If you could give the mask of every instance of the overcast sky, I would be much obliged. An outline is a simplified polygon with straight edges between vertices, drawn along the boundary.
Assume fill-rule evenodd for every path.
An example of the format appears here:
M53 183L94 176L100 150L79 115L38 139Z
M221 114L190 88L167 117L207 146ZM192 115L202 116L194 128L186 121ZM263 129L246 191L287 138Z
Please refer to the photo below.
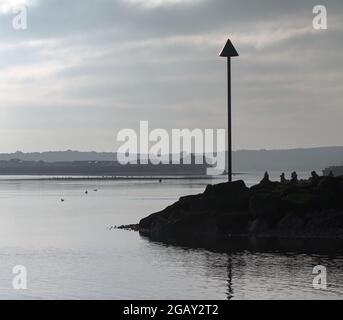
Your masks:
M266 0L257 1L239 0L16 0L0 0L0 152L62 150L68 149L104 151L116 151L116 133L123 128L137 128L140 120L149 120L151 128L226 128L226 61L218 55L227 38L231 39L241 56L233 59L232 73L233 87L233 149L283 148L343 145L343 87L343 0L298 1ZM20 31L12 29L14 15L7 5L24 1L28 7L28 29ZM326 5L328 12L328 30L314 30L312 26L313 7L318 4Z

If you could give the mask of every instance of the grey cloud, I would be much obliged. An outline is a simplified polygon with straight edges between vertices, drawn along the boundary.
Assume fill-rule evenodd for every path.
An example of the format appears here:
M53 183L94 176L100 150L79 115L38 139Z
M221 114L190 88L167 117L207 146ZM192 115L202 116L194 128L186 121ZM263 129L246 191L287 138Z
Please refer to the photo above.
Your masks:
M334 124L343 116L341 84L343 80L341 51L343 40L339 22L343 9L341 1L322 1L329 9L329 30L315 32L311 30L312 8L318 1L248 1L206 0L190 4L176 4L148 9L141 6L134 6L124 1L86 0L63 1L59 0L43 0L29 10L29 27L27 31L14 31L10 26L11 15L0 16L0 62L3 72L0 76L0 96L14 141L5 141L4 148L9 151L17 149L16 143L29 134L40 150L55 148L53 141L51 146L41 136L48 126L51 137L71 134L70 139L59 137L57 147L61 149L79 145L87 149L108 150L115 147L114 132L122 127L135 126L141 120L150 120L155 127L224 127L226 118L225 61L217 55L227 36L232 36L241 55L233 61L233 95L235 122L235 148L303 146L321 144L334 144L343 133L343 129L333 130L330 121ZM25 139L22 148L27 150L34 146ZM93 135L101 131L102 139L96 142ZM323 126L324 134L312 130Z

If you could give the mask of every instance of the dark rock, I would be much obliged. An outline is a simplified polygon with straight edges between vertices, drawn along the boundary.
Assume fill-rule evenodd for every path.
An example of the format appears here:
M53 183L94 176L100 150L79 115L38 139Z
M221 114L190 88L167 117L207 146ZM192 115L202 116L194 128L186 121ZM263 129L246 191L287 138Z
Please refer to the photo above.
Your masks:
M327 176L329 177L324 177L319 183L317 188L319 201L322 208L334 208L340 205L340 184L341 182L339 178L331 177Z
M287 183L289 184L283 184L278 186L275 190L277 192L282 196L286 196L286 195L299 192L300 190L299 186L296 185L291 183Z
M248 189L243 181L238 181L207 186L203 194L182 197L175 203L161 211L153 214L141 220L138 227L140 233L159 239L165 238L206 237L218 237L230 235L247 235L294 236L339 235L343 236L343 205L342 200L343 178L324 177L318 177L312 174L312 180L282 184L278 182L265 181ZM331 208L331 210L323 210L323 208Z
M300 212L305 212L309 210L313 210L318 207L319 202L316 196L310 193L308 193L303 191L299 191L296 193L290 193L288 194L284 197L281 199L283 200L285 209Z
M304 227L305 223L303 219L299 216L297 214L291 213L289 213L283 217L280 221L277 226L277 229L289 233L293 233L300 230Z
M281 198L278 196L274 194L266 193L258 193L251 196L250 201L249 207L253 218L256 218L263 219L267 217L276 217L280 215L280 211L282 211L281 204Z
M139 225L137 224L131 224L129 225L124 225L111 227L112 230L112 228L117 229L124 230L135 231L139 231Z
M214 185L210 188L214 195L221 197L222 196L229 196L231 197L239 195L242 191L243 192L250 190L246 187L244 181L240 180L229 183L222 183L215 185ZM205 194L206 196L206 192L205 190Z
M249 233L256 236L256 235L265 233L266 232L270 231L272 224L268 219L255 219L248 223L248 229Z
M213 185L207 185L205 191L204 190L204 195L209 196L215 195L214 194L214 189Z
M331 177L327 176L329 177L324 177L318 184L318 189L320 192L325 191L329 191L336 192L339 190L340 186L340 182L341 182L339 178Z
M218 231L220 235L236 235L247 234L248 230L248 225L250 218L251 220L251 215L249 211L245 211L241 211L225 213L221 213L217 215L216 220Z
M232 211L243 210L248 208L249 190L243 181L241 180L228 183L223 183L211 186L210 188L208 185L204 193L204 197L202 200L202 205L207 206L209 202L213 209L223 211L223 212Z
M271 192L277 188L277 187L281 185L282 184L278 182L274 182L270 181L268 182L262 182L258 184L251 187L250 190L253 193L258 193L258 192L262 193L267 192Z

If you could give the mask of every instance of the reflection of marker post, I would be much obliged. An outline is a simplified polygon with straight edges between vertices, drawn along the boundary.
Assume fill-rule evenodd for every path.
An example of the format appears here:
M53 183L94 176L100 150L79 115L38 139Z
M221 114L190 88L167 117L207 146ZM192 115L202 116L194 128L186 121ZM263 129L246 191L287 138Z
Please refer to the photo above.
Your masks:
M232 138L231 117L231 57L234 57L239 55L230 40L229 38L225 46L222 50L220 54L220 57L226 57L227 59L227 71L228 83L227 81L228 89L228 179L230 183L232 180Z

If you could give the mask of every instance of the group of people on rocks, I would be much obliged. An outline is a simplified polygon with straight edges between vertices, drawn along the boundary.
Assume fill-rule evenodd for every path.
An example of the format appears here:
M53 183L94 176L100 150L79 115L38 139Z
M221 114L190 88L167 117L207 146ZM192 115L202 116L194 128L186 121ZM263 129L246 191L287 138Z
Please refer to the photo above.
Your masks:
M297 183L299 182L298 175L296 171L293 171L291 174L291 179L289 180L286 179L285 173L282 173L280 176L280 181L282 184L291 183ZM311 174L311 176L309 180L310 181L314 183L318 181L320 178L320 176L315 172L317 171L312 171ZM263 178L261 182L262 183L270 182L269 173L266 171ZM333 177L334 175L332 171L331 170L328 176Z

